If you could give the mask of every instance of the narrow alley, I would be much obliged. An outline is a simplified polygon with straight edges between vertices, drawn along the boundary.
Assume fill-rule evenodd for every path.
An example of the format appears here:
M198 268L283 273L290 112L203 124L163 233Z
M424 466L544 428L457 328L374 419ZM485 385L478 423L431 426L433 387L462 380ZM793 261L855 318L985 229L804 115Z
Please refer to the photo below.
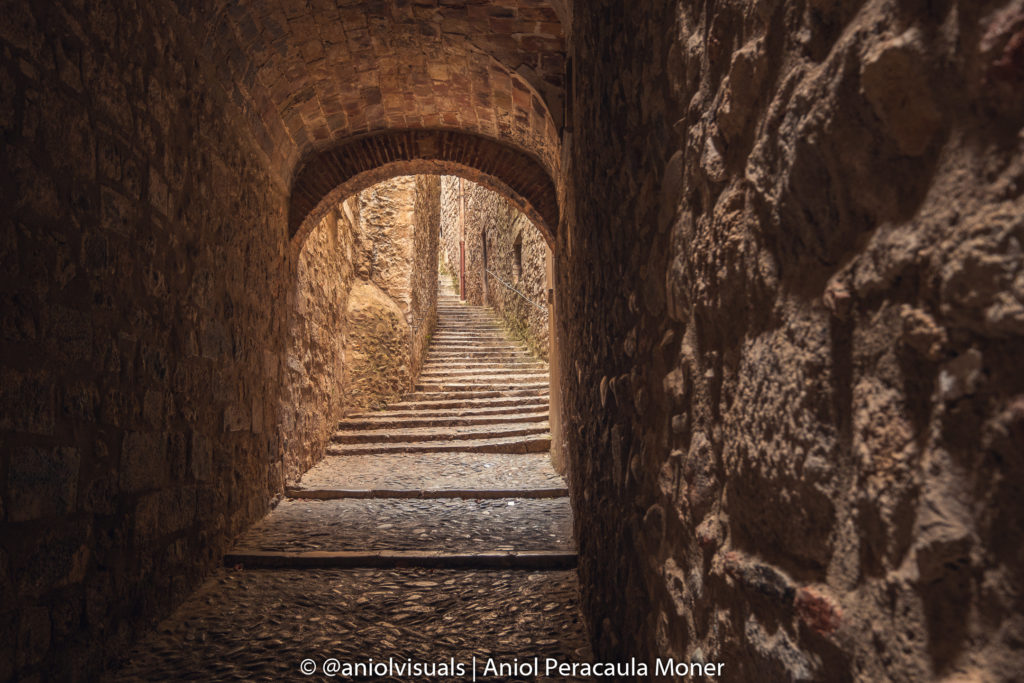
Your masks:
M285 499L228 553L222 569L126 658L127 663L111 680L192 680L295 676L305 661L311 675L333 673L341 680L354 679L343 666L382 666L393 658L399 665L459 663L467 674L431 668L435 680L461 680L470 675L475 657L481 675L488 664L510 666L526 652L567 663L591 661L578 606L571 508L563 478L550 466L547 367L509 337L489 308L464 304L442 278L438 300L438 324L414 392L386 409L344 418L326 451L328 455L285 492ZM370 670L374 680L409 680L409 668ZM502 676L502 680L534 680L534 676Z
M633 682L1017 683L1024 660L1024 0L0 0L0 681L471 679L468 663L554 661L612 667L580 676ZM524 668L477 673L496 681L538 677ZM372 659L406 669L345 672Z

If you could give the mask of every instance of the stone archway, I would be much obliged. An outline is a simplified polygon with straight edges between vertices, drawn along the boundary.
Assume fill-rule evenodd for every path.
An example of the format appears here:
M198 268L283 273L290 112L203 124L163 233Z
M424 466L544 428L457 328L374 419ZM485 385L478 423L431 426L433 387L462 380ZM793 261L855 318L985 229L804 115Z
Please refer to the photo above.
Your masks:
M299 244L326 212L341 199L384 180L400 175L424 174L433 175L457 175L473 181L504 196L536 225L549 244L553 244L560 213L556 183L539 160L523 151L482 136L451 130L401 130L361 136L320 153L310 159L297 174L291 190L288 221L289 236Z

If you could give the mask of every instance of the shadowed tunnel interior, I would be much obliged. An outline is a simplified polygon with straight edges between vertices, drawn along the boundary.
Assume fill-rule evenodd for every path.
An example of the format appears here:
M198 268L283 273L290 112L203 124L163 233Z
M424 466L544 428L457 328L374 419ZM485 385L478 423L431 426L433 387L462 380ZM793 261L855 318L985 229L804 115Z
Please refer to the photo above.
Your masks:
M282 582L283 573L226 572L224 557L323 455L350 398L352 358L326 343L370 328L346 323L376 305L412 349L408 365L359 376L411 384L448 361L427 358L431 321L447 315L448 342L479 341L493 314L458 302L458 289L437 295L435 262L457 263L459 247L437 242L446 200L469 216L498 201L462 189L454 175L493 191L543 234L542 242L484 230L466 250L509 249L546 264L545 278L525 282L551 314L544 330L550 394L550 461L568 488L575 569L548 583L583 618L579 631L595 661L720 662L725 681L1014 680L1024 668L1024 491L1024 251L1024 4L1019 0L661 0L650 2L547 0L136 0L42 2L6 0L0 9L0 304L0 680L92 680L116 668L142 633L188 599L205 580ZM364 256L402 210L411 280ZM468 573L444 593L468 597L489 589ZM532 590L528 573L511 572L499 581L507 594ZM375 593L362 574L350 574L345 596ZM466 285L472 293L502 286L482 276ZM342 305L359 278L363 304ZM324 577L309 593L329 600Z

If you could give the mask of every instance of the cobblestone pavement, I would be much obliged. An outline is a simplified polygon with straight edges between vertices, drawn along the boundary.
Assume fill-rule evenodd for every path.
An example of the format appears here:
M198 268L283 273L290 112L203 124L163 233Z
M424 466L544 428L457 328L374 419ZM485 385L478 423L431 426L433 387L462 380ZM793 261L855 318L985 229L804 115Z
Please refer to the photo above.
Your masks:
M493 489L540 488L564 485L564 481L551 466L548 454L511 454L433 453L410 457L403 455L366 455L324 459L302 478L301 487L310 489L406 489L439 490L463 488Z
M500 498L484 500L440 499L401 499L284 500L274 512L244 535L236 547L236 551L367 550L408 550L423 549L453 551L528 550L563 550L572 548L572 527L571 512L562 499L542 500Z
M129 654L122 669L108 677L108 681L255 680L412 680L408 676L323 677L323 662L330 657L345 662L385 661L439 663L453 659L468 666L476 655L481 670L488 657L500 663L550 657L563 661L589 661L590 653L577 610L575 571L470 571L405 569L401 570L221 570ZM305 677L298 669L305 658L317 663L317 674ZM483 680L538 680L533 677L479 677ZM430 680L469 680L468 676L434 678Z
M563 480L550 466L546 367L504 336L494 316L484 308L461 305L449 291L439 298L439 325L415 393L386 409L343 419L323 461L286 490L287 498L241 538L228 559L242 568L260 564L260 553L272 556L274 569L222 569L155 631L143 639L109 680L473 680L470 669L427 678L397 671L363 677L324 675L324 662L332 657L342 664L381 662L470 665L476 656L482 675L488 658L507 667L550 657L566 663L590 661L590 654L578 611L576 571L540 567L571 567L575 559L572 515ZM389 554L385 569L302 568L296 551L356 554L355 566L366 566L364 556ZM495 552L522 557L514 569L484 569L484 553ZM518 668L512 673L478 680L548 680ZM307 658L317 671L307 678L299 669ZM441 491L454 497L410 497ZM424 568L429 560L444 569Z

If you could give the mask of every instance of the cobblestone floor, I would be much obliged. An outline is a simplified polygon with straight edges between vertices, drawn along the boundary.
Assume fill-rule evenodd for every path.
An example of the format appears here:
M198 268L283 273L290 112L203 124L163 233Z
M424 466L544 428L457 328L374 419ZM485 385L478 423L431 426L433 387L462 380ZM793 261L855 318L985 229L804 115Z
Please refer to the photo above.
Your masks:
M487 658L506 663L551 657L564 662L590 661L590 652L578 614L576 574L571 571L466 571L407 569L399 570L279 570L220 571L171 616L127 654L123 668L107 677L107 681L342 680L409 681L409 676L324 677L323 664L330 657L342 662L384 661L438 663L453 660L466 666L466 676L440 677L429 680L471 680L469 667L475 655L481 674ZM481 677L477 680L554 680L531 676ZM299 666L307 658L318 666L315 675L302 675Z
M402 455L367 455L325 459L302 477L301 488L310 489L471 489L524 489L563 486L565 481L551 468L549 455L440 453L420 455L414 458Z
M262 521L245 534L236 547L237 551L256 550L408 550L423 549L451 551L524 550L561 550L573 548L571 508L561 499L501 499L489 500L437 499L401 499L284 500Z

